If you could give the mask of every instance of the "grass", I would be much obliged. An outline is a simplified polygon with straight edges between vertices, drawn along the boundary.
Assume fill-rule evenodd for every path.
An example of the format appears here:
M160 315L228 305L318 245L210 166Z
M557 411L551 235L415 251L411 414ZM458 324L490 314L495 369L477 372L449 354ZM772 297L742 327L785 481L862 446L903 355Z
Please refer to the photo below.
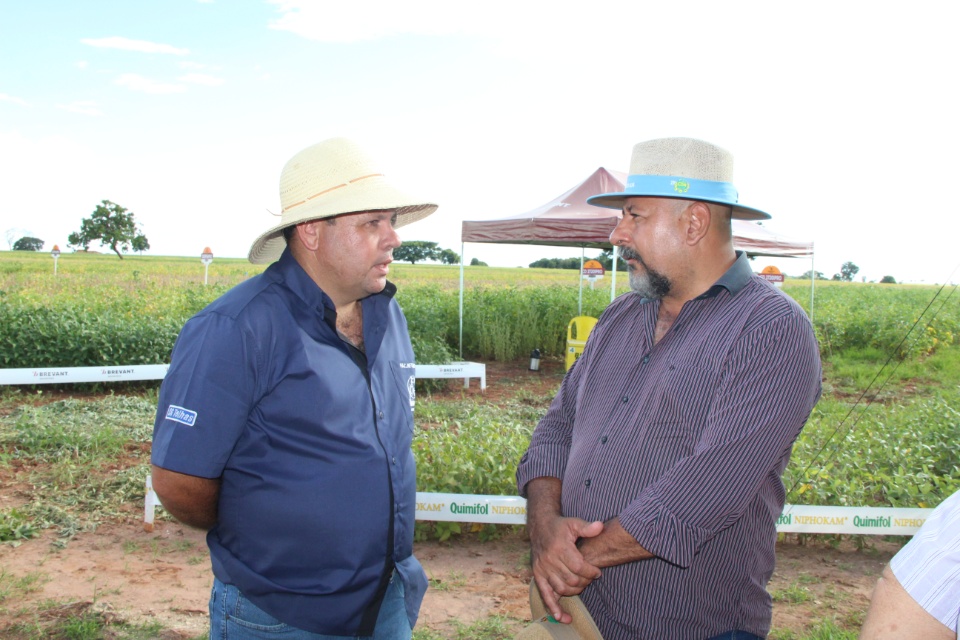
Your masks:
M859 623L854 629L848 628L847 624L841 622L839 626L834 618L824 618L818 620L808 629L800 633L789 630L772 630L768 636L770 640L857 640L859 633Z
M439 591L446 591L462 587L466 585L466 580L464 574L460 572L451 572L446 579L440 578L429 578L430 587Z
M5 637L21 640L106 640L153 640L163 636L165 629L159 622L130 623L119 618L107 610L99 609L95 602L59 602L51 601L44 604L27 619L16 622L4 630ZM206 640L209 635L205 633L190 640Z
M414 629L412 640L506 640L514 637L515 632L509 619L498 616L491 616L468 625L454 621L451 634L441 634L430 629L422 628Z

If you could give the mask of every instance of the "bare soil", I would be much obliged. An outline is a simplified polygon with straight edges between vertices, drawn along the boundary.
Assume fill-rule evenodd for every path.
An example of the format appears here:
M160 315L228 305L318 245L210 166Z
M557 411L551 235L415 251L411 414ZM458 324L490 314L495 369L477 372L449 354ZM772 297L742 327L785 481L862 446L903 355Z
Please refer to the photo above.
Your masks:
M160 637L170 639L194 638L207 630L207 603L212 577L203 533L160 518L153 532L144 531L140 505L131 505L129 517L100 526L95 532L78 534L62 549L51 532L16 546L0 544L0 638L20 637L11 628L16 622L74 616L94 610L108 619L136 622L159 622L165 630ZM482 542L474 535L465 535L443 543L433 541L416 544L415 549L431 581L418 624L446 637L456 637L457 630L492 616L501 616L512 631L518 631L530 619L527 598L529 579L527 540L522 532L513 530L497 541ZM868 538L865 548L858 549L852 540L823 537L800 539L793 535L777 545L777 569L769 588L775 595L773 626L775 636L786 638L809 631L824 619L832 619L840 628L858 629L880 570L898 549L900 543ZM530 393L554 393L562 376L562 362L543 361L541 373L527 372L525 363L507 364L487 363L487 392L481 395L475 380L467 390L455 381L433 396L476 396L480 402L500 402L521 388ZM19 503L17 484L4 481L0 487L0 510ZM30 584L25 588L10 588L15 583Z

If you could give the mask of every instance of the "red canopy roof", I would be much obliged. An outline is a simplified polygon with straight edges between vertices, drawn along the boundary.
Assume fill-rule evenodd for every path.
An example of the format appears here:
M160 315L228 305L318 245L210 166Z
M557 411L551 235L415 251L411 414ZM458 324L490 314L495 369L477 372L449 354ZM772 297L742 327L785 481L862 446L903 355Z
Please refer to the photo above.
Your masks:
M622 191L627 177L625 173L607 170L601 167L585 180L560 196L529 212L500 219L479 221L463 221L462 226L462 242L528 244L598 248L610 248L609 236L617 224L620 212L587 204L587 198L597 194ZM734 246L752 255L807 257L813 255L813 243L789 239L774 233L754 221L733 220Z

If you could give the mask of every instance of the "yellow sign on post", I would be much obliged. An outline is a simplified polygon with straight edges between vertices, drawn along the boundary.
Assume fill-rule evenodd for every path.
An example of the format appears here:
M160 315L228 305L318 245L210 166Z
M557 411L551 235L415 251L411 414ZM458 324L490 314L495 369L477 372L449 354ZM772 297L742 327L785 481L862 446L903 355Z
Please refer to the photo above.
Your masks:
M598 319L588 316L577 316L570 321L568 329L565 364L565 370L569 370L582 353L589 335L596 323Z

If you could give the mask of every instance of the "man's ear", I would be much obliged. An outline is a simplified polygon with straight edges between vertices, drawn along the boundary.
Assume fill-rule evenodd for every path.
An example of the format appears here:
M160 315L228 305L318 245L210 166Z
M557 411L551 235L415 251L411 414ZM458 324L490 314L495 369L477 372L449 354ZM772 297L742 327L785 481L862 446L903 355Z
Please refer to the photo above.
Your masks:
M700 201L693 201L687 208L684 215L686 226L686 242L690 245L696 245L706 236L712 221L712 212L708 204Z
M322 220L312 220L306 222L300 223L296 225L295 234L300 243L306 249L310 251L316 251L320 245L319 233L320 235L319 225Z

